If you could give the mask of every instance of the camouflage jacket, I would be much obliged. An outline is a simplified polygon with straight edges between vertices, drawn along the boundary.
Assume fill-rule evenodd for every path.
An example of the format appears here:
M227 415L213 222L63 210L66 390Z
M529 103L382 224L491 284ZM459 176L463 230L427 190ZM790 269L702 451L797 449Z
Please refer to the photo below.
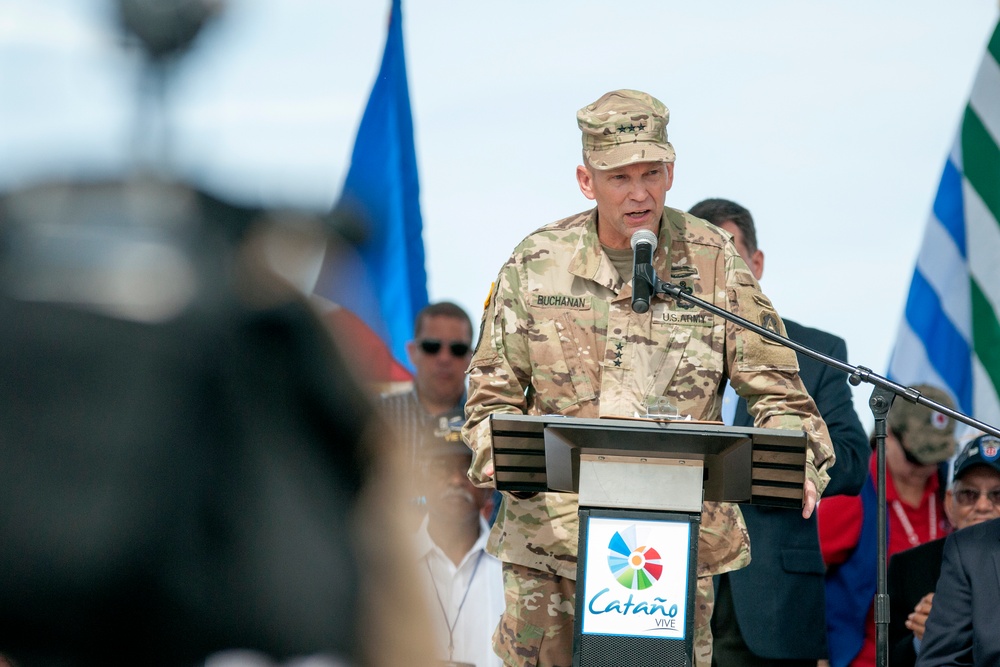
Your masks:
M746 401L758 427L804 430L808 434L807 475L822 493L834 456L827 429L799 379L795 352L700 309L656 295L644 315L631 311L631 277L621 278L598 241L595 209L543 227L522 240L500 272L483 317L480 340L470 364L465 439L475 453L469 477L483 487L494 483L482 470L492 460L488 416L494 412L567 415L576 417L643 416L648 398L665 396L685 414L699 420L720 419L721 391L727 376ZM657 274L693 291L694 295L751 321L774 326L783 334L785 328L732 244L726 232L675 209L665 208L652 263ZM575 494L545 493L523 500L504 493L504 503L487 546L500 559L575 579L579 505ZM704 503L699 543L699 577L741 568L749 562L749 540L739 507L730 503Z

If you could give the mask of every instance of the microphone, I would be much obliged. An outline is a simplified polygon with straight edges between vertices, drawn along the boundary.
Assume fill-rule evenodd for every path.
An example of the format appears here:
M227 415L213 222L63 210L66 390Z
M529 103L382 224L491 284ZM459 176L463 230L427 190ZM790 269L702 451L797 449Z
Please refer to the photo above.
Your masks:
M657 243L657 236L651 231L643 229L633 233L630 242L634 252L633 273L633 279L632 284L633 290L631 306L633 311L639 313L648 312L650 299L653 287L654 273L651 262L654 249Z

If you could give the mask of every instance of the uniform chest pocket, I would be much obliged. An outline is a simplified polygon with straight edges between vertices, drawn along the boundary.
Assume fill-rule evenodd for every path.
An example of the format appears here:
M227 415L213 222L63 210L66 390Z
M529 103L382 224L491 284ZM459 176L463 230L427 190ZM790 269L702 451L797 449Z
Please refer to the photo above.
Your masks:
M651 335L648 341L636 340L632 365L638 377L647 377L649 383L644 392L646 396L661 396L667 394L680 370L687 365L685 361L689 353L688 349L692 336L692 327L680 327L662 320L653 319L651 330Z
M598 362L592 349L594 342L590 337L583 335L585 329L571 319L572 314L563 314L554 318L538 321L536 336L532 346L532 385L546 412L555 413L564 413L578 403L593 400L596 396L594 387Z

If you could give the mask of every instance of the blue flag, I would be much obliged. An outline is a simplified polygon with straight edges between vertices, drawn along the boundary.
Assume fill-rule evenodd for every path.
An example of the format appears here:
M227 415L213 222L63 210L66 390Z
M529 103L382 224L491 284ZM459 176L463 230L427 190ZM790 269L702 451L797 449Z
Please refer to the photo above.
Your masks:
M891 379L906 385L922 383L938 386L950 392L960 410L992 425L1000 424L1000 232L1000 24L990 40L962 118L954 146L945 165L914 273L888 372Z
M382 341L397 364L409 365L405 345L412 337L415 316L428 302L417 168L404 54L400 0L393 0L386 43L380 69L359 127L348 172L338 206L345 213L356 216L363 237L356 247L356 256L329 256L313 291L357 316Z

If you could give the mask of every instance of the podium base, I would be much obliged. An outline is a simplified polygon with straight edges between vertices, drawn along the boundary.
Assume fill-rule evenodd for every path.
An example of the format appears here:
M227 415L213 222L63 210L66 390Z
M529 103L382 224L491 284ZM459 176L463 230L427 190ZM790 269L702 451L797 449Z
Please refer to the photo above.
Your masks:
M595 636L583 636L578 646L574 643L574 667L680 667L692 667L693 643L688 642L691 646L691 653L686 646L664 647L661 643L667 640L645 639L631 637Z

